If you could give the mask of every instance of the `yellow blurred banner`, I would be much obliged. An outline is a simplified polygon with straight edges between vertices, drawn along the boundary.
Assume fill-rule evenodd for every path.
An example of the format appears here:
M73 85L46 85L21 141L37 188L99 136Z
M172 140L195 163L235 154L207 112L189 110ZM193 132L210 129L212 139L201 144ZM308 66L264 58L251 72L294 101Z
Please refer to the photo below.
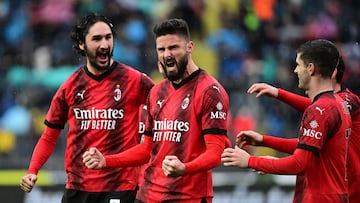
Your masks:
M27 170L0 170L0 186L10 186L19 185L20 181L23 176L27 174ZM38 178L36 185L39 186L47 186L51 185L51 174L47 171L44 170L40 172L39 171Z

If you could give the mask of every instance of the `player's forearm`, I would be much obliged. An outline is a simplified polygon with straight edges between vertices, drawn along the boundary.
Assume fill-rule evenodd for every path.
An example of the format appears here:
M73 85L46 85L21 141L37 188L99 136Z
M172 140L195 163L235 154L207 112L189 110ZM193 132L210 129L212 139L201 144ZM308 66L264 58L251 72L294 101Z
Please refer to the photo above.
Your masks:
M299 149L295 150L294 155L289 156L287 157L276 159L261 158L261 157L252 156L249 158L248 167L265 173L274 174L303 174L306 170L309 161L312 155L312 152L306 150Z
M280 88L278 88L278 95L277 99L291 106L297 110L301 112L304 112L306 108L310 105L311 105L311 101L310 98L298 95L282 89Z
M130 167L139 166L148 163L149 159L150 159L150 155L152 144L151 138L147 136L145 136L144 142L133 147L123 152L118 154L110 155L105 156L106 166L107 167L109 168L114 167Z
M283 152L291 154L293 154L296 148L298 142L297 138L282 138L266 135L264 135L263 138L263 145L270 148Z
M61 130L49 128L50 127L46 127L43 133L35 147L34 150L30 163L28 170L28 173L35 174L37 174L40 169L45 163L49 158L54 150L58 137L60 134Z
M185 174L191 174L210 170L220 165L221 163L221 155L223 151L225 146L227 146L228 142L227 137L223 135L207 135L205 136L206 146L206 151L199 156L195 159L190 162L184 164L186 169Z

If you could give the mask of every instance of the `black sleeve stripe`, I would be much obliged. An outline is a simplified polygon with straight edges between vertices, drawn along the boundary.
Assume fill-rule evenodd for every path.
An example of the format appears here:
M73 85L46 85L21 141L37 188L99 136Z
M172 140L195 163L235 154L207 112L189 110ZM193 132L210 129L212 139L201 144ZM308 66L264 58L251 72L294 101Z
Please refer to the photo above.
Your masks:
M45 119L44 124L51 128L57 129L61 129L60 130L64 129L64 125L59 125L51 123L46 120Z
M300 144L300 142L297 146L297 148L298 148L310 151L316 154L319 154L320 152L320 150L312 146L311 146L304 144Z
M212 129L208 129L202 130L202 133L203 135L208 134L221 134L225 135L227 134L227 130L215 128L210 128Z
M152 137L152 132L150 131L144 131L143 135L144 133L144 135Z

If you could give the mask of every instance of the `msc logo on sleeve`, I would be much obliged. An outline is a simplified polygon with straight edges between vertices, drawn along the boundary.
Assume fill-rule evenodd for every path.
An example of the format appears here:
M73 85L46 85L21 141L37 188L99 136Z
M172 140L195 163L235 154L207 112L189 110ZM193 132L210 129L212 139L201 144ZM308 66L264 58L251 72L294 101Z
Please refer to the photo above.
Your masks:
M217 110L218 111L212 112L210 112L210 119L219 119L226 120L226 112L221 111L223 108L223 104L220 102L218 102L216 106Z
M312 137L319 140L322 136L322 132L319 132L315 130L319 125L317 121L315 120L314 120L309 123L309 124L311 128L312 129L302 128L303 130L303 134L302 134L303 136Z

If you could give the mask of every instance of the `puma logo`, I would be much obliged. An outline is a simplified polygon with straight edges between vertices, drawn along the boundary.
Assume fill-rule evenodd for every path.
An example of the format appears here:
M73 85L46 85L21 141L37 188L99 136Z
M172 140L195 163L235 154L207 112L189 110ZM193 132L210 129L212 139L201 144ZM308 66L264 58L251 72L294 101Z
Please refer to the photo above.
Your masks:
M318 110L322 116L324 110L326 109L321 109L318 107L316 107L315 110Z
M76 96L82 98L80 99L84 100L84 94L86 90L84 90L80 93L79 91Z
M217 86L213 85L212 87L218 91L220 94L220 88Z
M164 99L160 101L159 99L157 102L157 103L161 109L163 103L165 100Z

